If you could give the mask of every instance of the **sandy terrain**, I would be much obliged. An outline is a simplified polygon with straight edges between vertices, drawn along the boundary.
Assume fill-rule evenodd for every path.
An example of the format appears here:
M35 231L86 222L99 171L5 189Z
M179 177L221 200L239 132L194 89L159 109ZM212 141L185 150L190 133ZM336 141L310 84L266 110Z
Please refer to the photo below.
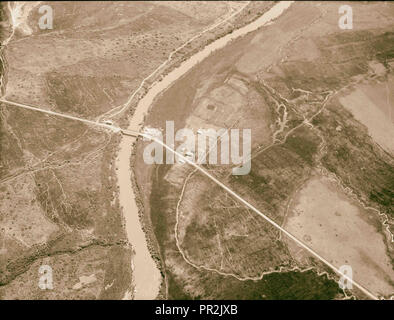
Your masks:
M6 96L11 99L43 106L49 108L57 108L65 112L82 114L86 117L96 116L125 102L132 91L138 87L143 78L148 75L167 58L170 52L208 26L233 11L226 3L219 2L207 4L210 8L207 13L201 11L197 17L182 12L194 11L199 7L199 3L189 3L185 9L183 4L171 5L152 2L123 2L116 4L108 1L99 3L53 2L51 5L55 16L53 30L40 30L36 22L40 17L37 8L30 4L19 3L15 5L15 32L7 47L6 54L9 66L8 80Z
M0 195L0 218L1 228L8 237L15 239L25 246L30 247L37 244L44 244L52 234L59 230L58 226L45 216L37 198L30 176L25 176L15 180L3 190Z
M300 239L327 259L338 268L343 265L350 265L353 270L353 279L375 294L386 296L394 294L394 272L390 259L386 253L386 248L383 236L379 233L374 225L376 221L371 213L367 212L346 196L339 187L326 178L314 177L301 189L294 200L289 212L290 213L285 225L288 231ZM294 243L288 241L289 247L294 257L299 260L305 257L305 252L300 250Z
M368 132L377 143L387 151L394 154L394 99L393 101L394 83L392 76L391 80L386 83L371 85L360 85L356 87L356 89L347 95L340 98L342 105L352 113L354 117L368 128Z

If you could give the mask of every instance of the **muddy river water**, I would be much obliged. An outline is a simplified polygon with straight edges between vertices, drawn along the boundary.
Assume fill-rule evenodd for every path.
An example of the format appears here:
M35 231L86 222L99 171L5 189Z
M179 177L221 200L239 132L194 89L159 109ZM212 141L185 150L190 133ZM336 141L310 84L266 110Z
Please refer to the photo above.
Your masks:
M126 230L129 243L133 246L135 253L132 259L134 299L138 300L143 299L155 299L158 295L161 283L161 276L156 264L152 258L149 251L147 241L140 222L139 215L131 180L130 158L132 153L132 145L136 138L128 136L123 136L116 162L117 169L117 177L119 189L119 198L126 224ZM259 18L253 22L223 37L216 40L188 59L158 82L152 86L144 97L139 102L133 116L130 121L128 130L141 131L145 114L147 113L154 100L159 94L163 92L171 85L214 51L222 48L231 41L259 28L281 15L291 5L293 1L283 1L276 4ZM124 298L131 297L130 292Z

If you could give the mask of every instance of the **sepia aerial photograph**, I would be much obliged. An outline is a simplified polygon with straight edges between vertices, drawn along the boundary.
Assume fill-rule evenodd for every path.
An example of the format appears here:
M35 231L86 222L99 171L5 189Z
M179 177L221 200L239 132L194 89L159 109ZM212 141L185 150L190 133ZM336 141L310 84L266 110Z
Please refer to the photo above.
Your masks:
M6 300L126 300L151 300L145 318L161 319L165 316L206 319L213 315L239 319L243 299L263 303L267 300L394 300L394 2L384 1L9 1L0 3L0 304Z

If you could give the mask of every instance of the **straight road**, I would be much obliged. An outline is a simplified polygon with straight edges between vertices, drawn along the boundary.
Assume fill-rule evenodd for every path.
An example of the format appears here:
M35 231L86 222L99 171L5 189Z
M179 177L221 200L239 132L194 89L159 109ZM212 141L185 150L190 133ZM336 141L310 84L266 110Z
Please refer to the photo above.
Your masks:
M298 244L298 245L306 250L329 267L340 276L346 279L370 298L376 300L380 299L377 297L355 281L344 274L340 270L301 241L259 210L213 176L203 168L187 158L167 145L161 140L147 134L130 130L120 128L115 126L89 120L52 111L38 108L19 103L9 101L4 99L0 99L0 102L22 108L45 113L51 115L78 121L108 129L114 132L119 132L126 135L130 135L136 137L141 136L154 141L176 155L183 160L195 168L210 179L235 198L264 219L287 236Z
M375 300L379 300L379 298L374 295L362 286L355 281L344 274L338 269L323 257L321 256L293 235L263 213L232 190L213 176L207 171L203 168L187 158L164 143L160 140L156 138L140 132L140 135L148 139L150 139L156 142L168 150L173 153L186 162L191 165L218 185L231 195L264 219L276 228L282 232L299 245L321 261L329 267L335 272L342 277L346 279L365 294L369 297ZM135 133L127 130L122 130L122 133L129 134Z
M86 123L91 125L98 126L103 128L108 129L116 133L116 132L120 132L121 128L115 126L100 122L98 122L82 118L69 115L49 110L39 108L20 103L14 102L1 98L0 101L1 102L8 105L16 106L22 108L40 112L55 116L57 116ZM138 132L136 132L130 131L129 134L135 136L139 136Z

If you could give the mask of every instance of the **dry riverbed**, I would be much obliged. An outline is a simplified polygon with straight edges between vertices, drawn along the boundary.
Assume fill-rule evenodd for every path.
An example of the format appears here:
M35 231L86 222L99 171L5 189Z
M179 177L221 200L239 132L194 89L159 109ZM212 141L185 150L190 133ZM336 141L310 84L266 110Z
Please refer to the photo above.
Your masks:
M387 296L394 294L394 272L386 250L385 240L383 236L378 230L379 223L375 213L367 211L356 202L345 194L336 183L325 177L315 176L309 180L296 196L291 205L285 227L288 231L304 242L338 268L344 265L351 265L353 272L353 279L376 295ZM306 252L295 245L293 241L289 240L288 245L292 254L297 260L302 261L306 258Z

